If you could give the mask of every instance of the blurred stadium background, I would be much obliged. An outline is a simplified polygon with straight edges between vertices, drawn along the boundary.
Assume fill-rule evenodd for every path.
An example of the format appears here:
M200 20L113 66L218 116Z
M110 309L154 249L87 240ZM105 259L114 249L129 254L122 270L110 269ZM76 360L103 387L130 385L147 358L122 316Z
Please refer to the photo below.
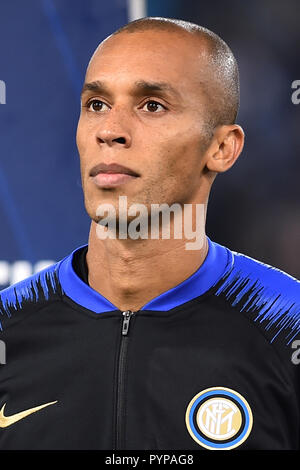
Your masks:
M300 149L300 106L292 103L292 82L300 78L299 56L300 42L300 0L254 0L247 2L240 0L109 0L0 0L0 83L5 84L5 94L0 101L0 289L69 254L74 248L87 242L89 222L84 209L75 136L79 110L79 96L87 64L92 53L100 41L129 20L144 16L163 16L188 20L207 27L220 35L231 47L239 62L241 85L241 103L238 121L246 132L246 141L243 153L233 169L217 178L209 203L207 233L213 240L284 270L300 278L299 244L300 238L299 195Z

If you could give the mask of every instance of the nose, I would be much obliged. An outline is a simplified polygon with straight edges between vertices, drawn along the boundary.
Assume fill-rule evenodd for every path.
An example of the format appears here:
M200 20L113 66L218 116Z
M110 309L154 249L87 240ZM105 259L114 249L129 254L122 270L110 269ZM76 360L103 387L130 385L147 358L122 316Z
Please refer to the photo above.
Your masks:
M131 134L124 128L125 118L122 112L122 116L111 110L105 120L103 119L97 130L96 136L97 140L100 145L106 144L110 147L114 146L118 146L128 148L131 146Z

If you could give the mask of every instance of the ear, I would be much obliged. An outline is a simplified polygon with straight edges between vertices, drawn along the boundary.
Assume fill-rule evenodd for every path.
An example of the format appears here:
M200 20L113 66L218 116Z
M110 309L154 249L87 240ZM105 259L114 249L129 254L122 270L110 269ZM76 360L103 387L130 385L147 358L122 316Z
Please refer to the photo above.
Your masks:
M233 124L235 125L224 125L217 128L211 143L207 151L206 166L208 170L217 173L225 172L233 166L242 151L244 143L244 131L239 125Z

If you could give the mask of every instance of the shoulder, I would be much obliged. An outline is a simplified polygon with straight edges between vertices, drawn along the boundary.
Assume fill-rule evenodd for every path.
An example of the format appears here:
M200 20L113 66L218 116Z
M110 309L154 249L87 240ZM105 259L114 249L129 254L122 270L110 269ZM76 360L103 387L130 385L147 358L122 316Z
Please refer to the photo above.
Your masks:
M272 343L279 336L283 335L285 343L289 344L300 331L300 281L281 270L240 253L232 252L232 260L231 264L227 269L218 283L215 295L222 296L234 307L243 312L266 331Z
M56 263L43 270L1 291L0 292L0 330L2 330L5 320L12 317L18 310L25 310L42 307L45 303L54 298L55 299L60 293L59 281L57 271L60 263Z

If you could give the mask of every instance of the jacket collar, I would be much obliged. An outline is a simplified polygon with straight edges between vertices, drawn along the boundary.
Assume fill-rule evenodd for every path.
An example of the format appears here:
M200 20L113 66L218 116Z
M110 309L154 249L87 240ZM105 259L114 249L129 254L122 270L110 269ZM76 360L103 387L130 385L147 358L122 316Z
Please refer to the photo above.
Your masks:
M173 288L170 289L151 300L139 310L167 311L177 307L193 299L202 295L214 286L221 278L224 273L232 263L233 256L230 250L212 241L208 237L208 253L205 260L196 272L188 278ZM63 292L77 304L90 310L98 314L117 310L119 309L103 296L81 280L74 270L72 263L74 254L84 246L76 249L59 263L58 272L59 279Z

